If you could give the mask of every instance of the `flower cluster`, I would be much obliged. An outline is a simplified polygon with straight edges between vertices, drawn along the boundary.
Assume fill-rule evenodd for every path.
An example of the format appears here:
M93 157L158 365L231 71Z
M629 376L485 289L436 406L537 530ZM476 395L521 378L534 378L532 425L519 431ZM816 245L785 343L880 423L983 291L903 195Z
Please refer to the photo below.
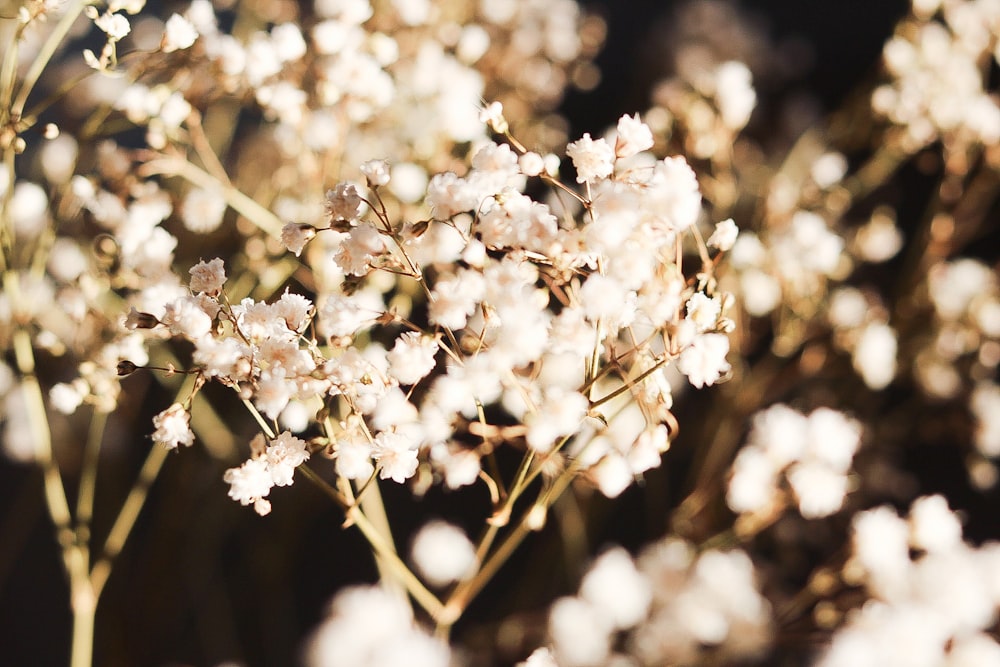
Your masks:
M431 178L424 203L431 219L420 229L388 219L377 181L384 164L366 163L367 194L344 182L327 192L326 225L285 224L281 242L298 256L309 242L326 242L321 260L337 267L343 278L361 282L385 272L396 281L419 280L427 289L425 329L398 331L401 321L371 288L330 290L315 309L309 298L287 292L271 305L248 298L231 305L223 288L226 278L221 259L200 263L191 269L190 291L148 314L163 329L194 344L193 361L199 373L235 388L268 419L282 419L289 406L324 406L346 416L332 430L325 424L327 450L341 476L361 481L374 473L400 483L412 478L423 461L451 488L476 481L482 453L501 443L484 434L481 411L496 406L524 425L524 447L557 461L565 450L608 496L617 496L637 476L657 464L669 441L671 391L663 373L673 362L696 388L714 384L728 371L728 297L705 284L689 284L675 260L685 234L699 221L701 197L694 173L681 157L655 161L642 153L652 145L650 129L637 117L624 116L613 144L587 137L566 148L589 190L577 223L522 193L527 177L520 169L517 145L486 143L476 152L464 177L449 171ZM727 220L712 239L712 247L730 247L738 230ZM456 445L473 431L473 423L484 445L477 450ZM368 335L391 341L390 347L357 345ZM237 493L240 501L263 498L263 493Z
M861 424L829 408L819 408L806 416L785 405L778 404L754 415L747 444L735 459L727 495L727 503L734 512L765 514L781 505L779 490L780 475L784 476L796 498L800 514L806 518L817 518L831 515L841 508L848 489L848 473L861 439Z
M1000 646L990 632L1000 609L1000 589L996 574L1000 565L1000 548L993 542L977 548L963 541L961 523L942 496L925 496L913 501L907 520L886 506L857 514L853 521L853 553L843 575L850 582L864 587L872 599L862 607L848 614L846 623L835 635L828 651L817 664L823 667L869 664L904 665L993 664L1000 659Z
M550 647L540 648L524 663L525 667L580 667L609 664L628 655L642 665L692 664L709 651L717 660L751 658L766 649L770 640L770 610L757 585L753 564L743 551L709 551L697 554L690 544L674 538L648 545L636 560L621 548L612 549L597 558L583 578L577 596L561 598L552 605L549 620ZM614 653L620 635L628 654Z

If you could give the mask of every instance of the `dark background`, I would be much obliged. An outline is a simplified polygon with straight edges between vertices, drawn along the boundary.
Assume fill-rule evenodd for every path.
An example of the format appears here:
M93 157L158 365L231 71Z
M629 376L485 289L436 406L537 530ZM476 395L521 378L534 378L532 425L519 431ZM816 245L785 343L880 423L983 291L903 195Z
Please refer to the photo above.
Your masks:
M95 665L215 665L227 660L253 666L294 664L304 638L322 617L324 606L338 588L350 583L374 581L376 573L364 542L355 530L340 530L341 514L308 483L274 491L274 513L263 519L226 498L221 465L195 449L170 457L112 575L98 607ZM71 618L67 607L68 591L50 521L43 503L39 471L0 459L0 665L67 665ZM801 76L784 82L781 90L758 90L761 97L809 93L822 109L831 109L876 68L882 44L907 4L901 1L760 0L741 4L758 15L771 39L806 47ZM586 93L570 92L562 106L574 137L610 126L622 115L647 108L649 87L671 69L664 60L674 3L650 0L586 4L608 19L607 44L597 60L603 76L599 87ZM470 609L467 619L455 629L458 637L471 644L488 643L504 616L518 610L544 624L543 605L550 598L573 589L573 575L562 568L557 535L530 540ZM632 489L616 502L596 500L597 514L606 516L602 531L589 536L593 548L609 540L635 546L663 534L669 509L643 489ZM481 514L488 501L480 488L458 495L434 491L417 503L405 489L386 487L386 501L401 544L424 517L452 515L456 501L470 509L470 518ZM117 507L129 481L106 477L99 480L99 500ZM151 442L138 440L114 443L130 451L136 470ZM139 412L146 421L170 400L153 392ZM524 579L530 571L533 586L509 587L510 575ZM466 526L474 536L477 523ZM94 530L103 528L99 515Z

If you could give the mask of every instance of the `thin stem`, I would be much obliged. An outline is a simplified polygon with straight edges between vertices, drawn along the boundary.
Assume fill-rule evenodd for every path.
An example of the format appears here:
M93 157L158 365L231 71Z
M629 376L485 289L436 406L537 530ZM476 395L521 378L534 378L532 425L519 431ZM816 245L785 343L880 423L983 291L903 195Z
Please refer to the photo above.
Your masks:
M12 117L19 117L24 108L28 96L58 47L64 40L71 27L85 7L90 4L89 0L75 0L66 11L41 48L25 75L20 88L11 108Z
M418 604L436 621L444 616L445 608L437 597L427 589L398 556L389 544L384 541L380 532L371 524L369 520L359 507L355 506L348 512L348 516L358 527L378 556L382 558L395 577L406 589Z
M76 507L76 521L78 530L89 530L93 512L97 473L101 444L107 422L107 414L97 410L93 410L88 437L85 447Z
M100 556L90 572L90 583L94 592L95 600L98 599L109 576L115 560L123 548L148 497L149 490L157 477L170 451L165 447L153 443L148 453L146 459L99 552ZM190 394L199 379L195 376L189 376L177 392L175 399L178 403L183 395Z
M275 433L257 409L249 399L243 398L242 401L245 406L257 422L266 436L270 439L275 439Z
M162 156L148 161L139 169L140 175L146 177L157 174L180 177L195 185L208 189L215 188L222 193L228 205L246 218L263 231L274 237L279 237L283 224L279 218L266 208L233 186L222 182L184 158L167 156Z
M298 467L307 478L345 510L348 522L357 526L373 550L377 559L381 559L387 571L391 574L391 578L400 583L417 603L435 620L443 615L444 607L435 595L427 589L398 556L391 544L387 543L381 533L371 522L359 506L347 504L342 496L314 471L306 465Z
M129 535L148 496L149 491L168 455L170 450L158 444L153 444L141 469L100 551L100 557L90 572L90 580L96 595L99 596L111 572L115 559L120 553Z

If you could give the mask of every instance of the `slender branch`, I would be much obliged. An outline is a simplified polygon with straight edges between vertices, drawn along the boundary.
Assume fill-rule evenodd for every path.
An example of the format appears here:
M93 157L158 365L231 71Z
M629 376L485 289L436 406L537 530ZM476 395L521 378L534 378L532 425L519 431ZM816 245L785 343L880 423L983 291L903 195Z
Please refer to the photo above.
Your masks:
M23 79L17 95L12 104L11 111L12 116L19 117L34 86L57 49L63 41L74 23L86 6L90 4L89 0L74 0L60 19L56 26L51 32L26 73Z

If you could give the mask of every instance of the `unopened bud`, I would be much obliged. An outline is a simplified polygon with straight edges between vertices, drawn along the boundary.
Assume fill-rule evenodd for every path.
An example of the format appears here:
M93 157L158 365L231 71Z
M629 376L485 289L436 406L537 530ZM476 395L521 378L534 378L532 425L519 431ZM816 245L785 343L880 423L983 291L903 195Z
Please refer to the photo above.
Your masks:
M134 363L128 360L120 360L117 365L117 375L120 377L128 376L135 372L139 367Z

